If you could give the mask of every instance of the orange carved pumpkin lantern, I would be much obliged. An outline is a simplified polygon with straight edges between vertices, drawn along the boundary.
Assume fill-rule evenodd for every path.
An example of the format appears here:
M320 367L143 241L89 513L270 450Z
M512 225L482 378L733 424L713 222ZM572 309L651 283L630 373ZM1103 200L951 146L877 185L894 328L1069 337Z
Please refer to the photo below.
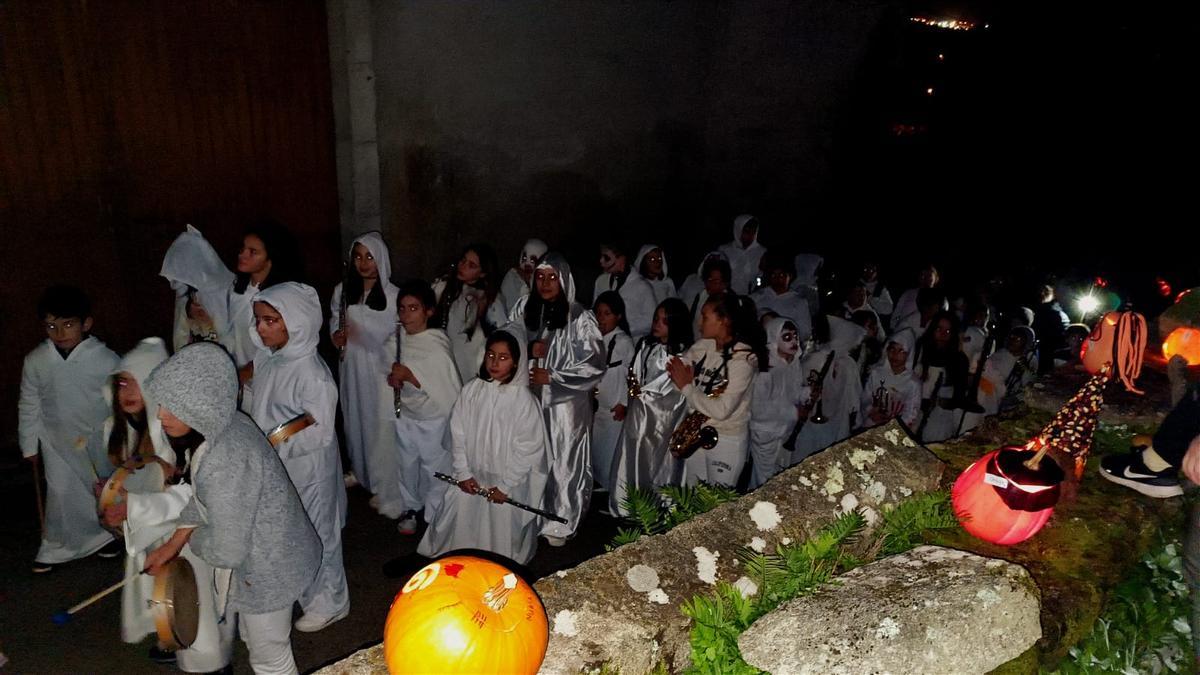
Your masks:
M1024 463L1034 457L1036 452L1020 447L1010 446L990 452L968 467L957 479L951 491L952 504L962 526L971 534L985 541L1002 545L1011 545L1024 541L1038 532L1052 515L1059 496L1063 472L1051 459L1040 459L1032 470Z
M1169 361L1173 356L1178 355L1184 358L1189 366L1200 365L1200 329L1188 326L1182 326L1173 330L1164 342L1162 347L1164 357Z
M470 556L450 556L431 563L413 575L393 601L385 626L384 649L387 666L391 673L537 673L547 650L548 631L545 610L535 591L514 573L497 563Z

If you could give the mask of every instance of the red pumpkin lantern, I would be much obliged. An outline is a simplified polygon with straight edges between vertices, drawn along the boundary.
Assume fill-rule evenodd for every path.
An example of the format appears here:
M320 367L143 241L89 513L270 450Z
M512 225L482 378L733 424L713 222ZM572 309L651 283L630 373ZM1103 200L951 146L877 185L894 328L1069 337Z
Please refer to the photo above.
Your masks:
M1055 462L1027 448L1008 446L988 453L966 469L955 482L951 494L955 513L964 529L981 540L1001 545L1012 545L1030 538L1042 528L1052 515L1058 499L1064 474ZM1032 459L1036 459L1031 468L1027 463Z
M545 610L535 591L514 573L497 563L470 556L450 556L431 563L413 575L393 601L385 626L384 649L387 666L391 673L537 673L545 656L548 634Z
M1200 329L1188 326L1180 326L1171 332L1163 344L1163 356L1169 361L1173 356L1178 355L1184 358L1189 366L1200 365Z

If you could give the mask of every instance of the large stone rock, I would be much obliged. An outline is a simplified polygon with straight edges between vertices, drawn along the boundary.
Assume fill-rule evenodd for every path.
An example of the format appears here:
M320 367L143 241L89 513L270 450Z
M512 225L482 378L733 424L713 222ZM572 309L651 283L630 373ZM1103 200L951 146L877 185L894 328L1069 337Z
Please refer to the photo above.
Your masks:
M698 517L660 536L648 537L536 583L551 622L551 637L542 673L574 673L606 663L623 673L646 673L662 660L673 673L689 665L689 620L680 612L680 605L694 595L710 591L717 580L733 583L741 577L737 554L742 547L773 547L785 539L802 540L817 531L847 509L860 508L872 521L884 507L913 494L936 489L945 465L910 439L899 425L890 424L864 433L805 460L752 493ZM647 592L647 580L652 578L649 567L658 578L658 588Z
M1024 568L1008 562L941 547L925 546L850 571L814 594L792 600L755 622L738 640L743 659L752 666L776 674L831 673L985 673L1022 654L1041 637L1038 590Z

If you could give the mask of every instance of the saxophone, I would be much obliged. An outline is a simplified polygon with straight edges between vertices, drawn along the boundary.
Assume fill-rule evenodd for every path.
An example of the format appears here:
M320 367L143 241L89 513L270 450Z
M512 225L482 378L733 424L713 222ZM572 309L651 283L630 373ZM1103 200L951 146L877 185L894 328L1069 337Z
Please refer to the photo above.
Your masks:
M640 384L635 374L633 364L631 363L627 371L626 380L627 389L629 398L634 399L640 399L641 391Z
M672 433L668 446L671 453L676 459L686 459L696 452L699 448L710 449L715 447L719 439L719 434L715 428L706 424L710 417L698 411L693 411L687 415ZM728 385L728 380L721 380L706 396L710 398L716 398L723 394Z

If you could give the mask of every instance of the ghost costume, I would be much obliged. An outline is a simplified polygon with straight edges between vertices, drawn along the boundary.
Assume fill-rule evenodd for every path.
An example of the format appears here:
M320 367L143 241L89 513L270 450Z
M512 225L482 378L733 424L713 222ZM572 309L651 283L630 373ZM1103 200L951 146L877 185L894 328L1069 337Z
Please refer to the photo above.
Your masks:
M725 349L718 348L714 340L705 338L698 341L683 354L682 360L693 368L694 378L682 390L690 412L700 412L709 417L705 424L718 430L718 443L711 449L700 448L684 461L683 483L689 486L701 482L729 487L736 485L747 458L751 400L754 380L758 371L757 359L748 345L740 342L728 345Z
M459 374L454 362L449 339L441 329L428 328L413 335L402 332L401 347L401 363L409 368L420 384L420 389L407 382L402 386L400 412L394 418L395 439L398 446L398 470L386 491L380 490L380 512L386 515L425 511L425 521L434 521L443 484L434 479L434 473L450 473L451 458L446 446L447 426L452 409L461 389Z
M626 517L631 514L622 505L630 488L651 489L667 484L679 483L682 478L682 464L669 453L668 444L672 433L687 413L687 401L682 392L673 385L666 365L674 356L666 345L653 338L644 338L631 358L631 374L637 382L636 395L629 398L628 406L609 474L609 511Z
M152 372L145 388L149 396L205 438L190 457L191 493L177 519L178 528L192 530L184 555L190 551L211 566L196 569L197 584L217 590L216 615L224 617L226 631L238 622L249 651L250 664L256 673L297 673L290 641L292 606L311 582L320 565L321 545L282 462L251 419L237 411L237 375L227 352L210 343L197 343L184 348Z
M454 405L449 424L453 474L459 481L473 478L484 488L496 487L513 499L536 508L546 508L547 486L549 470L541 407L528 388L528 370L522 343L514 360L513 380L506 384L477 378L464 386ZM522 564L528 563L536 552L541 518L513 506L492 503L477 495L469 495L451 486L444 491L437 519L430 524L417 548L419 555L436 557L453 550L467 548L491 551Z
M40 454L47 484L44 529L35 561L48 564L59 564L90 555L112 541L113 537L100 526L96 513L97 503L92 486L98 478L107 477L113 469L100 438L104 421L109 413L103 391L120 358L98 339L90 336L85 338L64 358L49 338L36 347L24 358L18 412L18 435L22 455L27 458Z
M904 349L907 355L907 361L903 372L895 373L885 353L884 358L870 370L861 396L859 423L864 429L879 425L869 417L873 411L878 410L884 414L897 417L910 429L915 429L920 414L921 390L912 367L916 338L911 330L903 330L893 335L888 342L897 344Z
M509 329L524 345L541 338L548 342L546 357L535 360L535 365L549 370L551 384L534 388L542 408L550 466L550 477L547 488L551 510L568 520L566 524L548 521L544 525L543 534L557 539L573 536L590 503L593 479L591 473L591 392L603 375L605 354L602 337L593 313L575 302L575 284L566 260L554 252L545 255L538 268L556 271L561 285L561 293L569 307L565 326L555 329L531 330L526 329L525 316L530 296L518 302L510 317Z
M609 479L613 459L620 436L623 422L613 419L613 408L618 405L628 406L628 396L626 378L634 349L631 337L618 327L603 337L603 349L606 356L604 374L597 386L596 395L597 406L592 425L592 473L594 480L607 490L612 489Z
M655 308L666 298L677 297L675 286L669 276L669 270L664 252L663 256L662 279L651 279L642 275L640 271L644 258L651 252L655 250L663 251L660 246L653 244L648 244L641 247L634 263L632 274L636 274L646 280L652 289L653 293Z
M748 214L736 216L733 223L733 240L721 246L719 250L729 260L732 271L730 289L741 295L748 295L756 289L758 280L761 275L760 262L767 249L758 242L758 231L756 230L754 239L749 246L743 247L740 238L746 224L755 218Z
M795 256L794 263L796 275L791 285L791 289L797 292L808 304L809 309L813 316L820 308L820 300L818 288L818 276L825 260L820 255L803 253Z
M781 340L785 326L791 319L773 318L765 326L768 342L770 370L756 374L754 382L750 426L750 455L752 459L751 490L759 487L790 464L790 453L781 446L798 421L797 407L808 394L804 382L798 343L793 340L790 345L793 358L789 362L780 351L780 347L789 345Z
M862 389L858 364L851 355L852 351L861 344L866 334L865 329L858 325L837 317L829 316L830 342L821 346L812 353L805 356L801 366L806 382L820 372L831 351L835 353L831 367L822 386L821 409L827 420L824 424L813 423L812 416L815 412L815 406L797 438L796 448L791 457L792 465L807 457L849 437L852 426L851 417L856 421Z
M520 268L528 269L532 281L532 272L538 259L546 253L548 248L544 242L538 239L529 239L522 249L517 268L509 269L502 281L500 289L500 298L503 302L502 310L506 317L519 299L529 294L530 286L521 275Z
M253 301L267 303L282 316L288 335L287 344L274 351L265 346L256 330L251 337L258 350L254 360L253 394L250 415L264 433L306 412L315 418L316 424L300 431L278 445L276 449L321 540L323 551L321 566L316 578L299 600L304 612L315 617L332 618L348 612L350 601L343 562L341 532L346 516L346 495L335 428L337 389L330 371L316 351L322 319L317 292L309 286L294 282L286 282L272 286L255 296Z
M804 345L812 336L812 323L811 314L808 303L800 294L790 288L782 293L777 293L767 285L754 293L751 298L755 303L759 319L768 312L773 312L779 316L793 321L796 326L800 344Z
M146 554L166 542L179 526L178 517L194 492L186 479L168 485L160 491L139 492L131 490L126 496L127 516L122 526L126 551L125 576L135 575L145 567ZM219 623L211 584L198 583L199 614L196 639L188 648L175 651L176 665L181 671L203 673L221 669L232 661L233 631L231 623ZM123 357L114 374L127 371L138 382L148 416L146 434L152 445L155 455L171 466L177 466L176 454L169 444L157 415L158 405L146 387L151 371L169 357L161 340L149 337ZM124 642L135 643L156 632L153 607L148 603L153 597L155 578L144 576L122 588L121 637ZM180 555L191 564L197 580L212 580L213 568L185 544ZM133 452L136 435L131 426L127 431L127 452ZM114 422L111 417L106 424L105 438L111 432ZM186 470L188 457L179 466Z
M629 325L632 338L637 339L649 333L657 305L655 285L638 273L636 266L628 271L623 277L605 272L598 277L593 290L593 296L598 297L603 291L614 290L618 292L625 304L625 317ZM640 261L646 251L646 247L643 247L643 252L636 259ZM662 287L662 279L658 283Z
M212 320L212 330L215 334L215 341L232 350L235 338L230 322L229 297L235 276L224 264L213 247L194 226L187 225L186 230L175 239L165 254L160 275L168 280L176 294L174 326L172 340L175 351L194 341L186 309L189 286L196 289L196 297ZM213 335L203 335L201 339L212 339Z
M479 317L479 308L486 300L485 290L462 283L460 295L451 303L441 326L450 340L452 352L461 382L465 383L478 376L478 372L485 350L487 331L484 326L497 327L505 323L504 304L498 299L488 304L485 317ZM442 278L432 285L439 302L448 287L447 279Z
M920 362L914 368L921 387L921 396L929 411L921 435L922 442L940 442L956 435L963 412L961 408L945 408L943 404L958 404L966 388L968 364L967 358L956 344L953 351L931 354L927 360L920 355L916 355ZM915 430L922 426L919 420ZM937 386L940 375L941 387Z
M1035 343L1034 332L1029 327L1014 327L1011 331L1024 333L1026 337L1026 351L1021 355L1015 355L1005 348L997 349L986 361L980 384L978 400L985 410L985 415L994 415L1002 411L1002 403L1015 401L1023 389L1036 378L1038 361L1033 352ZM968 422L972 421L969 414Z
M704 263L712 259L727 260L726 256L719 251L712 251L705 255L695 273L688 275L684 281L679 285L677 296L688 306L691 311L695 312L694 304L705 287L703 276Z
M373 494L380 492L378 480L391 480L396 474L396 458L397 448L395 439L393 393L386 380L396 356L397 295L399 289L389 281L391 272L389 254L385 244L378 232L370 232L357 238L349 249L352 257L355 244L362 244L374 259L378 272L378 284L382 285L386 306L378 311L365 304L366 297L346 299L347 342L339 366L339 396L348 455L352 471L359 484ZM342 328L340 324L343 299L343 283L333 290L329 328L331 335ZM350 273L356 273L351 265Z

